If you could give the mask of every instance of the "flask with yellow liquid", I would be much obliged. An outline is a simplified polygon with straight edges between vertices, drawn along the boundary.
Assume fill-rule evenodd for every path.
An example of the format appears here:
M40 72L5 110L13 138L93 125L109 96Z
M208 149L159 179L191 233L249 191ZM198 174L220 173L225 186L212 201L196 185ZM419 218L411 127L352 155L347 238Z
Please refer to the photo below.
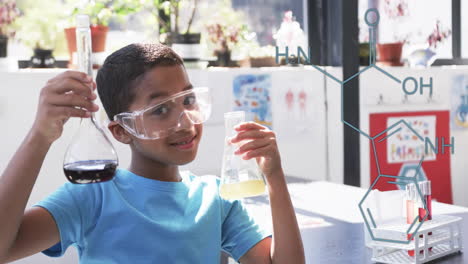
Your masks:
M226 134L223 160L221 176L220 196L226 199L236 199L254 196L262 194L265 192L265 182L262 174L257 164L255 159L243 160L241 156L234 154L235 150L239 147L241 143L232 144L228 140L238 133L234 130L235 126L245 121L245 112L241 111L237 111L235 112L224 113Z

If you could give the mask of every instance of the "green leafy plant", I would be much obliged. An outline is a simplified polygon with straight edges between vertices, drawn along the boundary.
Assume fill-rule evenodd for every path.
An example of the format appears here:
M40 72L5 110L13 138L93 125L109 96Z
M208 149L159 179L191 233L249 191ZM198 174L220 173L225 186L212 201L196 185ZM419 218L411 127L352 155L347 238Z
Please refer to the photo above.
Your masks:
M16 38L24 44L34 49L38 48L41 49L54 49L58 40L59 36L62 32L58 25L59 21L63 19L61 11L63 7L61 3L53 1L44 4L42 1L28 0L26 1L22 1L20 8L23 12L23 16L18 18L15 23L18 29L16 36Z
M68 0L68 4L74 6L70 15L69 27L70 26L74 25L74 19L77 14L85 14L89 15L91 24L96 25L108 26L110 20L114 17L118 19L123 20L125 16L139 11L143 7L142 0L99 0L89 1L86 5L82 6L78 5L74 5L75 0Z
M217 12L211 12L211 15L207 16L204 24L205 26L208 43L215 52L223 52L232 50L240 46L244 46L252 42L256 35L250 31L248 25L245 23L246 19L243 12L234 10L231 5L231 2L227 0L218 1L216 8Z
M151 12L156 20L159 24L159 33L162 34L171 32L172 33L179 33L184 32L183 34L190 33L198 6L198 0L145 0L145 5L150 12ZM185 9L189 9L189 18L186 25L181 27L181 12L187 10Z

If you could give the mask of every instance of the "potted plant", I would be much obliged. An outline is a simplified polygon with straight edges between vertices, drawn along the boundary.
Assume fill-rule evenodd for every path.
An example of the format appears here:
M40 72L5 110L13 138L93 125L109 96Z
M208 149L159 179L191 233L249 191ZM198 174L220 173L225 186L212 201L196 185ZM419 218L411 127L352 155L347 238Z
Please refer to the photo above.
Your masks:
M377 44L378 60L381 64L392 66L400 66L404 64L401 61L402 49L404 44L406 40L406 37L397 34L396 32L401 32L400 28L399 28L404 20L408 15L408 5L406 0L384 0L384 14L392 24L393 31L394 35L392 41L388 42L384 41Z
M0 57L7 57L7 52L8 38L14 36L15 32L13 27L15 19L21 14L16 6L16 1L12 0L2 0L0 3Z
M250 32L243 13L232 8L229 1L220 1L217 7L213 8L218 12L211 12L211 16L207 17L205 23L206 35L208 43L208 47L212 49L214 54L217 58L216 66L226 67L233 66L238 66L231 60L232 51L239 48L243 44L252 41L252 35L256 36Z
M195 61L200 59L201 55L200 43L201 35L199 32L192 32L194 19L196 15L199 0L150 0L150 5L151 11L158 23L159 42L169 45L186 61ZM182 18L188 18L185 27L181 27Z
M85 14L90 15L92 43L92 52L94 53L106 51L105 50L109 22L112 17L122 18L124 16L140 10L142 6L138 0L95 0L93 1L89 1L85 6L74 6L68 20L69 25L70 26L64 29L67 41L70 58L71 60L73 58L73 54L76 50L75 20L76 15L81 14Z
M33 49L34 53L30 61L30 67L38 68L51 67L55 67L55 60L52 54L57 45L58 40L60 36L61 31L57 23L63 18L60 11L62 6L58 3L48 3L46 9L43 2L30 0L23 2L23 8L20 7L23 12L23 16L19 17L16 22L18 29L16 36L17 39L25 45Z
M440 21L437 20L433 30L426 38L426 45L421 47L417 47L409 54L408 59L409 65L413 67L418 66L428 67L435 61L437 52L437 47L447 39L451 34L451 30L443 28Z

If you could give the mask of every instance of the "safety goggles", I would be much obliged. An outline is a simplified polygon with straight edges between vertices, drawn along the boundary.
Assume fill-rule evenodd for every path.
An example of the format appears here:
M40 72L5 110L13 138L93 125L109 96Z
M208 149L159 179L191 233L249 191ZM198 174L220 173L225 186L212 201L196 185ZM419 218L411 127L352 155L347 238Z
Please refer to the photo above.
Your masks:
M199 87L180 92L143 109L131 112L125 112L115 115L113 120L120 124L124 129L133 135L141 139L157 139L166 137L179 130L188 128L194 124L200 124L206 121L209 117L211 113L211 96L207 87Z

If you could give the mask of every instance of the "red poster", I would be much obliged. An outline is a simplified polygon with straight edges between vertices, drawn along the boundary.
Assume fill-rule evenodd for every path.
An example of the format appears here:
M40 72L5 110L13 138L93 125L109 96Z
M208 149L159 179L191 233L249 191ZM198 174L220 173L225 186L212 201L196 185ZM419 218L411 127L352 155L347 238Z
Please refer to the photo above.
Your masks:
M371 184L376 179L380 171L380 175L401 176L415 176L417 172L418 179L422 179L426 178L432 182L432 197L440 202L448 203L452 204L452 197L450 163L450 157L453 147L451 146L442 147L442 137L446 146L452 143L450 136L449 117L449 111L425 111L423 112L408 112L380 113L370 114L370 135L374 138L370 145L370 168ZM382 185L379 184L378 189L384 191L398 188L398 186L390 184ZM426 153L426 138L430 140L437 152L429 145ZM422 168L418 170L420 163Z

